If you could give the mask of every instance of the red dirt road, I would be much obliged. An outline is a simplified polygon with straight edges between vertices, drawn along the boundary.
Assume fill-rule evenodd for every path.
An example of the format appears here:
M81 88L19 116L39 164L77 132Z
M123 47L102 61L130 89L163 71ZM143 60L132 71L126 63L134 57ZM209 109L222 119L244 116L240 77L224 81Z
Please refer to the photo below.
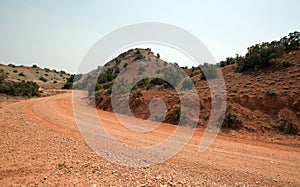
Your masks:
M72 93L66 93L53 96L0 105L0 113L1 117L0 126L0 186L18 186L22 185L29 186L107 186L111 185L120 186L158 186L162 185L171 186L179 186L228 185L232 186L251 185L259 186L264 185L276 185L300 186L300 147L298 138L286 137L293 144L288 146L286 141L281 138L275 143L268 143L268 141L246 140L240 136L221 133L213 144L203 153L198 152L199 144L204 129L197 129L193 137L181 152L169 160L157 165L139 168L132 168L114 164L96 154L87 146L80 133L75 122L72 107ZM175 130L176 126L165 124L156 129L151 133L141 133L133 132L120 125L112 113L98 111L101 120L105 121L107 131L117 139L131 145L139 146L148 145L153 145L165 139Z

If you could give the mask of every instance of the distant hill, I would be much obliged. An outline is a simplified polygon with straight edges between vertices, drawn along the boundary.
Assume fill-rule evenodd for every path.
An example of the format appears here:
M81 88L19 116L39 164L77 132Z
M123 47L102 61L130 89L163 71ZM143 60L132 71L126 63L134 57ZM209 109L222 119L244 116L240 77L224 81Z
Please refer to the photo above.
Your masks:
M70 76L70 74L69 74L64 71L51 70L48 68L42 68L35 65L34 65L30 67L23 66L19 66L11 64L8 65L0 64L0 69L2 69L7 77L7 80L12 80L10 81L18 82L23 80L28 81L32 81L36 83L43 89L60 89L64 85L66 81Z

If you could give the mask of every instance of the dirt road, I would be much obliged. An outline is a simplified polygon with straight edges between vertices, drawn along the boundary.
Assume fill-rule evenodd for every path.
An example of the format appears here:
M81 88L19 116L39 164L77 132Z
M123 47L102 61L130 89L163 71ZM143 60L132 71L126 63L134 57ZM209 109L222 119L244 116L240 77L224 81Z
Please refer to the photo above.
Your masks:
M81 135L76 124L72 108L72 93L67 93L48 97L40 98L0 105L0 113L1 117L0 126L0 186L36 185L41 186L107 186L111 185L120 186L158 186L162 185L171 186L232 185L258 185L277 185L300 186L300 155L299 138L290 138L294 145L282 145L281 140L271 144L266 141L256 141L246 140L237 135L233 137L229 134L221 133L211 147L203 153L198 152L199 142L204 129L197 129L193 137L180 153L169 160L157 165L139 168L120 166L112 163L94 153L86 144ZM120 125L112 113L98 111L101 120L106 121L105 129L118 140L128 144L138 146L153 145L165 139L175 130L176 126L165 124L156 129L151 133L141 133L133 132Z

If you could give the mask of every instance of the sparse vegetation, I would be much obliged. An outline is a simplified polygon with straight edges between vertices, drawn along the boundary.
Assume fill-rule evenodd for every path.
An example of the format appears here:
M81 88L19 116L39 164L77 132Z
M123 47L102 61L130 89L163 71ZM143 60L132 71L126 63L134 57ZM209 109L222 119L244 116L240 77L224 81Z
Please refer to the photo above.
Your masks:
M25 74L22 72L21 71L18 75L18 76L22 76L25 77Z

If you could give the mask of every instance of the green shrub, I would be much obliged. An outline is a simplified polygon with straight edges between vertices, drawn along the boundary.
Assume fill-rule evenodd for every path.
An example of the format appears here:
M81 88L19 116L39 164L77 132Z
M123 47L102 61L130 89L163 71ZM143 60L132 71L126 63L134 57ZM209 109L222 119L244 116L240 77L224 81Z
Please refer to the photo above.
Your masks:
M146 90L148 90L154 87L156 85L154 85L150 83L150 85L149 83L146 87Z
M279 57L283 55L285 51L285 47L282 42L274 41L270 42L272 43L266 42L265 42L261 44L257 44L253 46L249 47L245 57L236 56L236 61L238 65L237 69L239 72L243 72L248 70L252 70L256 68L261 68L269 65L272 59L278 58Z
M298 49L296 48L300 47L300 32L298 31L296 31L292 33L289 33L289 35L284 37L280 40L282 42L286 49L291 50Z
M133 91L133 95L131 95L135 98L139 98L143 96L143 94L141 90L139 89L135 91Z
M30 66L33 68L37 68L37 65L33 64L35 65Z
M185 72L175 63L173 65L168 67L164 67L164 68L157 71L156 73L161 74L162 74L162 79L164 80L168 80L168 82L166 81L164 81L164 85L165 85L169 88L173 89L173 87L175 87L182 81L185 76Z
M114 69L114 74L119 74L120 73L120 69L117 65Z
M222 128L226 129L239 130L241 129L243 125L242 126L242 122L239 118L238 114L233 111L232 109L232 105L229 104L227 107L225 114L224 121L223 120Z
M18 75L18 76L22 76L25 77L25 74L22 72L21 71Z
M16 96L29 97L40 96L40 94L38 90L39 88L39 86L35 83L31 81L26 81L16 82L8 81L3 84L0 85L0 93L3 93L9 95Z
M17 70L13 70L14 74L15 73L19 72Z
M141 80L136 84L138 88L142 88L146 87L149 83L149 79L147 78Z
M190 79L185 79L182 83L181 91L182 90L191 90L193 88L194 84L192 80Z
M99 90L95 92L95 97L99 97L99 96L103 95L103 91L101 90Z
M16 66L13 64L8 64L9 67L15 68Z
M201 74L201 80L204 80L217 78L218 74L217 72L217 68L216 65L210 64L205 63L204 65L200 65L202 73Z
M293 64L293 62L289 61L285 61L282 63L282 67L286 68L292 66Z
M153 78L150 82L150 84L157 85L161 85L165 83L166 83L166 81L162 79L158 78Z
M272 125L273 127L274 128L280 132L280 133L292 135L298 135L298 134L300 130L298 126L291 120L287 119L280 119L278 120L277 120L275 125Z
M219 64L220 67L223 67L233 64L237 63L236 62L235 58L229 57L227 57L225 61L221 61Z
M47 82L48 80L42 76L38 79L44 82Z
M111 81L117 77L117 75L114 71L114 69L110 68L107 69L107 70L100 73L97 81L99 84L106 83Z
M62 89L72 89L75 76L75 74L71 75L69 78L68 77L66 82L63 86Z
M135 61L136 60L137 60L145 58L143 54L138 50L136 53Z

